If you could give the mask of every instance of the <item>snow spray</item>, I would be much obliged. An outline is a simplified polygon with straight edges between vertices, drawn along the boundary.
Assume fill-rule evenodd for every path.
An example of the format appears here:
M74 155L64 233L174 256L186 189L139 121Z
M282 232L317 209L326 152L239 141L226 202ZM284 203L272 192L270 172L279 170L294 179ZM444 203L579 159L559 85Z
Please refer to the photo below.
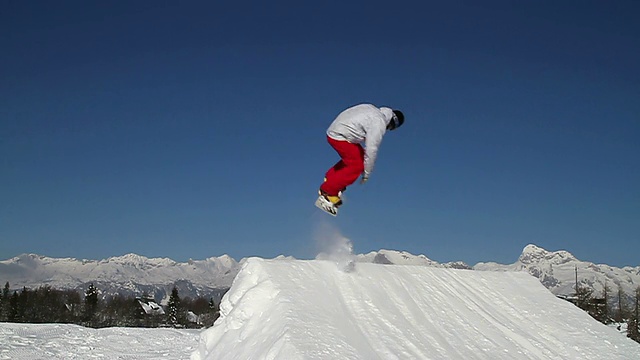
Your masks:
M355 267L352 242L340 232L336 225L328 221L328 219L320 219L316 225L314 231L314 238L318 252L316 259L321 260L327 260L335 262L339 269L349 272L354 270Z

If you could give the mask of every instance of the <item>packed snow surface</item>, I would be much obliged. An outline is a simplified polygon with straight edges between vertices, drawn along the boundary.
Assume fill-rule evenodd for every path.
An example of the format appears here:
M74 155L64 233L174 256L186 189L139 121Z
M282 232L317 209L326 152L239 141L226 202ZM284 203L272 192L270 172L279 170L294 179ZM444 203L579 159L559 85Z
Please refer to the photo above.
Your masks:
M68 324L34 324L0 323L0 359L25 360L48 359L63 359L68 360L79 359L146 359L150 360L165 359L189 359L190 355L197 346L199 330L154 329L140 328L114 328L94 329Z
M199 348L191 355L193 360L236 359L479 359L640 359L640 345L601 324L573 305L554 296L535 278L523 272L485 272L414 266L357 263L353 272L344 272L333 262L324 260L302 261L278 261L250 258L244 265L221 304L221 316L213 327L201 333Z

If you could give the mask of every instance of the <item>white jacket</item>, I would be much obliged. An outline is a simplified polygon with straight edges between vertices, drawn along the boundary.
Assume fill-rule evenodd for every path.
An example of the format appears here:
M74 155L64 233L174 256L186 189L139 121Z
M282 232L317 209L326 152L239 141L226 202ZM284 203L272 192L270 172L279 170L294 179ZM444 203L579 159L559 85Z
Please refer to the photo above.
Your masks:
M386 128L393 116L393 110L387 107L383 107L379 108L371 104L361 104L349 108L340 113L327 130L327 135L332 139L354 143L365 143L364 177L368 177L373 169L379 146L386 131Z

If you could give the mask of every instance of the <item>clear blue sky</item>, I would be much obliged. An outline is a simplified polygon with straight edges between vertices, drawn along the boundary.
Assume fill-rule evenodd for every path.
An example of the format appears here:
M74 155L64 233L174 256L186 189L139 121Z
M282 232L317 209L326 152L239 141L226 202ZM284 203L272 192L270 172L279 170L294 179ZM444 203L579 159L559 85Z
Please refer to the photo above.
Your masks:
M96 259L132 252L151 257L169 257L179 261L229 254L234 257L290 255L308 259L315 256L313 234L318 224L329 220L353 241L358 254L384 248L420 253L438 261L496 261L511 264L529 242L551 250L566 249L584 260L615 265L640 265L640 66L640 3L636 1L370 1L277 2L197 1L2 1L0 26L0 259L24 253ZM407 115L404 127L385 136L370 183L350 187L339 218L330 218L312 206L324 173L337 159L323 132L342 109L363 102L399 108Z

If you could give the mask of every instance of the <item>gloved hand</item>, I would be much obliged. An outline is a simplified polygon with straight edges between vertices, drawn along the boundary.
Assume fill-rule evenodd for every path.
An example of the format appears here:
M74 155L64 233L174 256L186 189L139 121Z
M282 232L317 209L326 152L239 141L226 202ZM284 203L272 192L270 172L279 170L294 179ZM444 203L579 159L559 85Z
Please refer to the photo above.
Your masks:
M363 173L362 177L360 181L360 184L365 184L368 180L368 174Z

